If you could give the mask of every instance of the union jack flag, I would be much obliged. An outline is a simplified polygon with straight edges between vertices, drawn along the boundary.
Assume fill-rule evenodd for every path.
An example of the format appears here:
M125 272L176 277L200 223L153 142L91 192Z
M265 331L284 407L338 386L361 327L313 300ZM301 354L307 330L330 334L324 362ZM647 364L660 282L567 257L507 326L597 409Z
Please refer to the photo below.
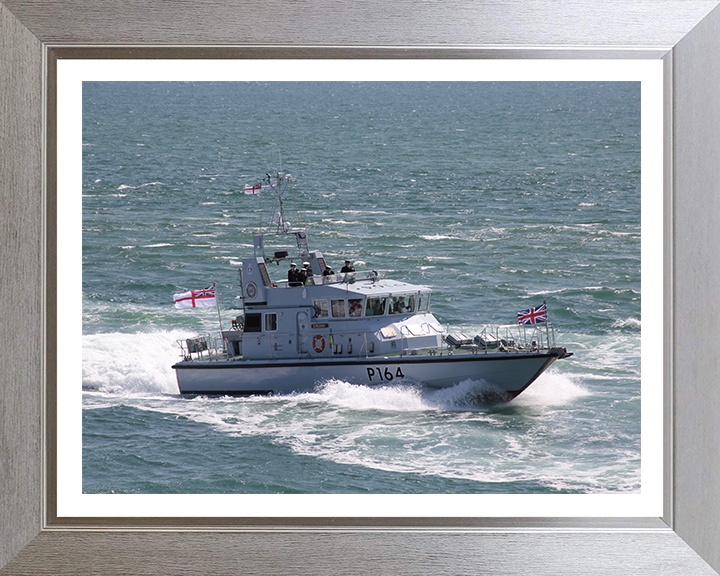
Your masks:
M518 324L534 324L543 322L547 322L547 308L544 302L540 307L531 307L530 309L524 310L518 312Z
M175 307L178 308L190 308L215 306L217 302L215 292L215 286L213 285L208 288L200 290L192 290L187 292L174 295Z

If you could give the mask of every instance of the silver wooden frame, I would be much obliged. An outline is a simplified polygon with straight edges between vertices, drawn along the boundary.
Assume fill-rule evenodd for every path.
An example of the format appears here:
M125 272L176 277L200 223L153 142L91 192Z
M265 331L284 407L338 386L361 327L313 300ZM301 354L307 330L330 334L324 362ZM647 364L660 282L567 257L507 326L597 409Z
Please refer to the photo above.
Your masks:
M717 0L588 1L459 0L453 3L372 0L362 3L310 0L304 4L241 0L177 2L154 0L68 0L62 1L0 0L0 293L3 310L0 332L3 354L0 399L0 574L111 574L276 573L280 574L403 573L713 575L720 567L720 390L713 329L720 313L714 301L720 287L720 272L714 265L720 231L713 218L720 204L720 10ZM57 519L54 489L55 454L54 351L55 318L54 255L55 212L54 69L57 59L79 57L414 58L663 58L665 74L665 334L665 512L660 519L482 519L332 518L316 519Z

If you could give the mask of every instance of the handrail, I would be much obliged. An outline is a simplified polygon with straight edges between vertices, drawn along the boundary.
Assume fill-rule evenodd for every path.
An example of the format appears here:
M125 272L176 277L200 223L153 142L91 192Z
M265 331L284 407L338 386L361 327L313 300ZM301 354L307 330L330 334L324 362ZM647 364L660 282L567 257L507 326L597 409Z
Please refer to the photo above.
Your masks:
M381 280L386 278L389 270L367 270L365 271L359 271L343 273L334 273L330 275L313 275L307 277L305 285L314 285L316 286L334 284L351 283L368 280L373 281ZM289 286L289 280L277 280L273 282L277 287L287 288L296 286Z
M530 325L515 324L486 326L474 336L469 336L461 329L453 333L441 329L440 333L444 335L443 345L425 348L429 354L460 349L474 353L510 353L545 352L556 348L554 324L549 323ZM226 337L220 332L195 336L177 341L181 351L182 358L187 361L230 361L233 357ZM268 333L242 333L242 340L245 336L266 338L269 349L269 357L276 359L283 355L276 346L289 337L292 342L297 335L291 332L272 332ZM401 357L406 355L412 348L412 333L406 325L400 328L400 348L398 352ZM368 334L364 333L354 357L368 357L374 355L373 343L368 340ZM425 323L422 328L431 333L438 328L429 323Z

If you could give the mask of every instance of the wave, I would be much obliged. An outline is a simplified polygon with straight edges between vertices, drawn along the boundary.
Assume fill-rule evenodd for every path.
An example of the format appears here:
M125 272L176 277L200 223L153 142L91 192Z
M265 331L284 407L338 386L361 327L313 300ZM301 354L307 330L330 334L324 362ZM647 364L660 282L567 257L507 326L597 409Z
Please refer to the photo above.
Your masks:
M590 391L576 382L574 377L564 374L557 373L551 370L542 375L524 392L513 401L514 404L520 406L549 406L564 405L572 402L578 399L591 395Z
M490 385L483 381L465 380L451 387L440 389L428 389L417 383L407 382L385 386L373 387L352 384L341 380L333 380L322 383L315 392L298 396L304 399L323 402L335 406L358 411L376 410L396 412L451 411L479 411L486 410L489 404L499 399L506 399Z
M430 241L447 240L461 240L461 238L453 236L449 236L440 234L436 234L432 235L420 235L421 239Z
M164 183L160 182L152 182L148 183L145 183L138 186L122 185L121 185L116 189L121 190L128 190L126 189L134 190L138 190L145 187L152 186L164 185Z
M586 286L584 287L570 287L552 290L531 291L527 291L527 297L530 297L553 294L581 294L586 292L590 292L597 296L598 294L619 295L627 294L632 295L640 295L640 291L630 288L616 288L605 286Z
M82 387L104 392L120 394L177 394L178 390L174 373L171 367L179 358L179 349L176 345L176 341L194 335L184 331L176 331L126 334L122 333L98 334L84 335L82 339L83 354L82 363Z
M612 327L617 328L641 328L642 324L640 319L632 318L628 318L623 320L617 320L613 322Z

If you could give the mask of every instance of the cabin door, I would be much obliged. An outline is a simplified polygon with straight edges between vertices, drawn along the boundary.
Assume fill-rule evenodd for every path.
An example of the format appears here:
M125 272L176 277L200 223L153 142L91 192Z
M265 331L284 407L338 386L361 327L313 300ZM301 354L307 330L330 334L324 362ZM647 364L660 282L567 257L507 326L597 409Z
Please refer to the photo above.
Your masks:
M307 312L299 312L297 315L298 350L300 354L308 354L310 333L309 314Z

